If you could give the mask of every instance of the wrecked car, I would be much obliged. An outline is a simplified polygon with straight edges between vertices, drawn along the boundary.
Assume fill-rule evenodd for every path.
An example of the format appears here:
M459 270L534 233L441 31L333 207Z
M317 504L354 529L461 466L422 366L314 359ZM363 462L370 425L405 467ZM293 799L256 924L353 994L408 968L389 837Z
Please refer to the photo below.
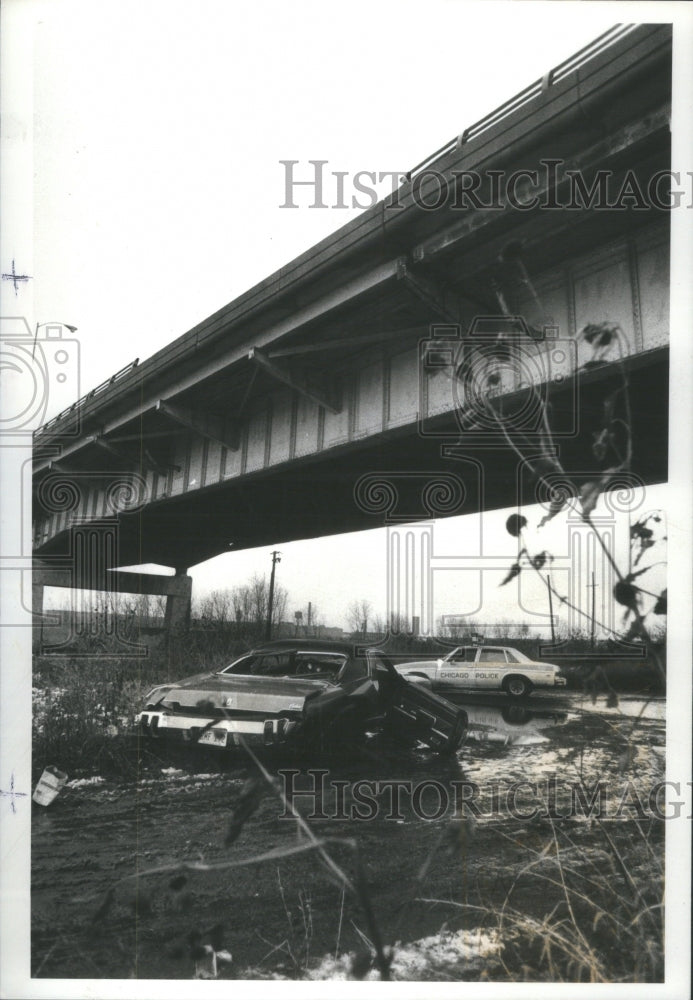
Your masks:
M305 640L275 640L248 652L218 672L199 674L151 689L138 719L141 732L152 738L168 737L185 743L224 748L236 746L244 742L268 747L289 744L331 749L380 728L399 739L423 743L436 752L454 752L465 737L466 713L431 691L400 676L391 663L380 651L346 642Z
M559 667L549 663L534 661L514 647L482 645L477 646L460 646L452 650L443 658L435 660L413 661L399 664L396 669L402 676L410 678L414 681L427 681L433 689L442 691L458 689L491 691L495 690L502 691L514 699L528 696L535 687L564 687L567 682Z

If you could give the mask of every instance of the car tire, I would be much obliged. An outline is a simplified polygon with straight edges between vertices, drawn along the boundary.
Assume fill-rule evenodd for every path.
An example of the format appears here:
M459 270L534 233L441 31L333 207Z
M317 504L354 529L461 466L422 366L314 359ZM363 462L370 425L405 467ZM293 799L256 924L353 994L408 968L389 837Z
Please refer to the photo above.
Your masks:
M503 689L510 697L519 699L528 696L532 689L531 682L526 678L519 675L514 675L505 679L503 683Z

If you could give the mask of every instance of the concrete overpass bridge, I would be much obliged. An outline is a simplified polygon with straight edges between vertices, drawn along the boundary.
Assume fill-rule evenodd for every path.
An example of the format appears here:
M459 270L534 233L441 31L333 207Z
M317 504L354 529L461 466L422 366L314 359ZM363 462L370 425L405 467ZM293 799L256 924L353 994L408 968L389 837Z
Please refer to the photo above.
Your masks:
M223 552L393 523L494 509L533 499L533 486L514 474L517 461L496 431L475 422L472 388L458 377L461 364L473 365L489 331L510 330L523 361L495 387L500 400L526 414L529 437L535 430L527 383L549 400L561 459L569 468L593 468L590 428L598 427L606 388L617 372L614 360L584 369L587 345L576 336L588 322L620 324L632 399L635 474L648 484L667 479L669 213L664 208L670 159L671 29L664 24L615 29L455 138L408 174L395 192L154 355L125 368L34 433L34 610L40 613L44 585L168 594L169 622L184 618L191 594L187 568ZM112 573L110 569L152 562L176 568L174 578Z

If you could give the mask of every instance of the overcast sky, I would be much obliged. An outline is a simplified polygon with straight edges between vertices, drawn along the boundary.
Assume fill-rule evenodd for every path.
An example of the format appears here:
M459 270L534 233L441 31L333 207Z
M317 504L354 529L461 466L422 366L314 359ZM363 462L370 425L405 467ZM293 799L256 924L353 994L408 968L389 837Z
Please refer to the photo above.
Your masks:
M34 30L34 241L20 265L33 275L31 314L36 321L59 319L76 326L82 349L81 384L85 392L137 356L150 355L356 215L358 209L308 209L308 191L295 210L284 208L284 161L328 160L326 170L405 171L619 20L600 4L582 5L579 14L564 5L468 5L454 2L410 3L182 3L154 0L98 4L88 0L27 1L36 14Z
M405 171L619 20L667 19L667 5L480 3L434 1L427 3L202 2L195 4L156 0L110 3L87 0L12 0L4 6L33 57L22 79L34 102L33 180L5 211L2 270L15 266L33 279L20 285L11 306L32 325L56 319L76 326L81 355L80 392L86 391L137 357L145 358L356 215L357 209L308 209L306 197L295 210L284 208L284 160L327 160L326 171ZM341 624L350 600L364 597L384 612L385 537L382 531L283 546L280 580L291 591L290 612L313 600L327 624ZM269 549L222 556L192 571L196 593L243 582L252 572L269 570ZM482 597L486 617L519 620L529 607L545 610L545 596L537 582L527 588L521 609L510 587L498 592L499 573L488 573ZM476 611L478 587L459 566L436 582L436 613ZM438 553L463 557L481 530L476 517L436 524ZM484 516L485 545L511 562L517 545L502 529L506 514ZM665 505L664 490L657 489L644 498L646 508ZM27 199L33 206L33 234L26 229Z

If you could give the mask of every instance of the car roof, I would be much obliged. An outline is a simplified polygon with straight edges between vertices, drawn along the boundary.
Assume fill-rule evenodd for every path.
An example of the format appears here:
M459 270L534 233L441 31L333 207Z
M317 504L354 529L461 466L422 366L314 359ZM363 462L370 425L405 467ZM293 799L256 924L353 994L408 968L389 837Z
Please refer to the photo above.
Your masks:
M251 653L258 654L268 652L293 651L298 650L320 652L338 652L354 656L358 647L354 643L336 640L316 639L308 637L295 639L282 639L266 642L252 648Z

